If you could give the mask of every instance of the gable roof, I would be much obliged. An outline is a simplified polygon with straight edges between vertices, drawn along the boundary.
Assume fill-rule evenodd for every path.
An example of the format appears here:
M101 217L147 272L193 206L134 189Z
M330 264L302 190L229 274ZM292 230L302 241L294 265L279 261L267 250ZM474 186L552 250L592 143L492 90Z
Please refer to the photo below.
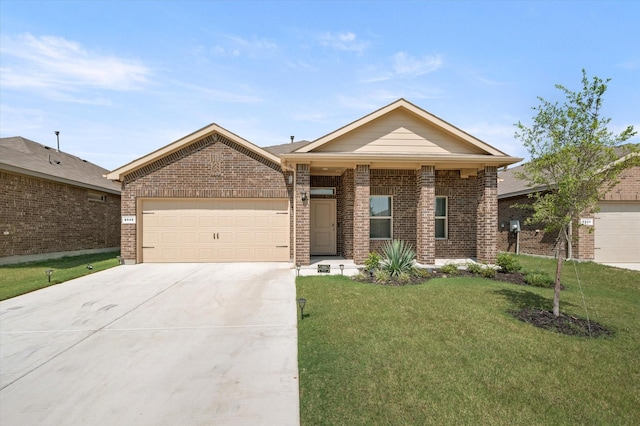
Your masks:
M402 98L291 152L279 154L285 166L289 166L297 162L310 164L323 169L331 163L343 165L349 167L356 163L369 164L373 167L413 167L420 164L432 164L439 168L476 168L484 165L501 167L521 161L521 158L512 157Z
M418 118L432 124L450 134L489 154L506 156L505 153L480 140L432 114L401 98L394 102L324 136L297 150L296 152L303 153L310 152L340 137L382 117L394 111L403 110L413 114Z
M513 197L546 190L547 186L532 186L525 180L519 179L516 177L517 173L525 171L523 170L526 163L499 173L498 178L498 199ZM621 161L625 161L629 156L634 156L639 154L633 153L628 154L625 145L613 148L618 159L614 163Z
M269 160L276 164L281 165L280 158L264 149L259 147L216 124L212 123L157 150L135 160L107 174L106 177L112 180L121 181L124 176L154 162L207 137L219 135L228 139Z
M16 135L15 137L0 138L0 169L12 172L77 186L109 193L120 194L120 186L104 177L108 170L75 156L55 149Z

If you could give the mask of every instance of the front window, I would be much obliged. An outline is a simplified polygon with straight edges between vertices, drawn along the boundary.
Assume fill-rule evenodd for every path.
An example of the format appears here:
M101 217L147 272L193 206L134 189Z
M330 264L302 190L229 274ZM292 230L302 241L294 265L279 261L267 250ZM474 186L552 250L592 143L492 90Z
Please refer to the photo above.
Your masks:
M370 239L392 239L392 196L370 196Z
M448 234L447 200L447 197L436 197L435 214L435 239L446 239Z

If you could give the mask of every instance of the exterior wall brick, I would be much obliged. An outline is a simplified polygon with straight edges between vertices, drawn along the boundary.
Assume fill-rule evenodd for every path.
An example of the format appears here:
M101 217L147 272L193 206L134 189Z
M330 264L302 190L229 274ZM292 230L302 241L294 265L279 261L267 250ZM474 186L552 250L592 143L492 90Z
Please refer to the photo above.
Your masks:
M113 248L120 246L120 195L107 193L105 202L88 200L88 192L96 193L100 192L30 176L1 171L0 177L0 257L16 256L91 249Z
M544 224L524 225L525 220L531 216L530 210L515 207L515 205L531 205L534 201L525 195L500 199L498 211L499 216L498 251L516 252L516 235L509 231L509 220L519 220L521 225L520 240L519 245L520 253L547 256L555 256L555 242L557 238L557 233L544 232ZM619 183L603 196L603 201L640 201L640 167L633 167L622 172L619 178ZM591 260L595 259L594 242L594 228L587 226L578 226L577 219L573 224L572 258L583 260ZM582 213L580 218L594 218L593 213Z
M296 209L296 219L297 237L295 242L296 246L296 263L303 265L310 265L310 169L308 164L298 164L296 172L296 193L295 197ZM301 201L301 195L302 191L306 191L308 199L304 202Z
M124 177L122 196L122 215L137 215L140 199L148 198L288 198L293 207L293 186L288 183L289 172L284 173L278 165L221 136L216 137L210 136ZM129 262L137 261L137 231L142 225L142 217L138 215L138 225L122 225L122 257ZM293 249L292 243L289 250Z
M416 228L416 259L419 263L426 264L435 264L435 166L422 166L416 173L417 193Z
M515 253L517 248L517 240L518 236L509 230L510 220L519 220L521 231L519 237L519 249L521 253L545 256L554 256L554 249L557 233L544 232L544 226L539 224L535 225L529 225L525 224L526 219L531 216L531 211L527 208L519 208L515 205L530 206L533 201L525 195L499 200L498 216L499 216L497 243L498 250L502 251Z
M476 225L477 217L478 192L476 179L470 178L461 178L459 170L437 170L435 178L435 196L446 196L448 201L448 239L435 239L435 257L441 259L471 258L476 257L477 249L477 229Z
M353 259L354 235L354 218L355 184L355 169L347 169L342 173L340 185L341 187L340 198L341 221L339 222L341 244L339 243L341 250L339 253L346 259Z
M486 166L484 170L479 172L477 177L478 189L477 228L477 261L487 263L494 263L496 259L497 227L498 227L497 202L497 168L494 166Z
M374 169L370 171L370 195L385 195L392 196L392 212L393 218L392 222L393 226L392 235L393 239L402 240L412 245L415 250L416 244L416 222L417 200L415 191L416 183L416 178L415 171L411 170L379 169ZM387 240L370 240L370 250L380 253L382 248L387 242ZM369 221L369 205L367 205L367 218Z
M363 264L370 250L370 226L369 222L370 172L368 165L357 165L355 171L354 186L355 184L354 203L354 211L353 228L354 232L353 245L353 259L356 264Z

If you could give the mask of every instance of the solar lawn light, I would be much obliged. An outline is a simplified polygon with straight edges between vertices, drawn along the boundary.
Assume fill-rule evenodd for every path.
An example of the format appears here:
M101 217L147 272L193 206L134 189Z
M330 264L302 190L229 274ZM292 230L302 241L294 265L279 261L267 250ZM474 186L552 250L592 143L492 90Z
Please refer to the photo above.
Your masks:
M305 298L302 298L298 299L298 305L301 311L301 319L304 319L304 308L306 303L306 299Z
M339 266L341 273L341 275L343 275L344 265L345 264L340 264Z
M48 278L48 282L50 283L51 276L54 271L53 269L48 269L50 270L46 270L45 272Z
M298 262L295 267L296 267L297 273L297 275L298 277L300 272L301 266Z

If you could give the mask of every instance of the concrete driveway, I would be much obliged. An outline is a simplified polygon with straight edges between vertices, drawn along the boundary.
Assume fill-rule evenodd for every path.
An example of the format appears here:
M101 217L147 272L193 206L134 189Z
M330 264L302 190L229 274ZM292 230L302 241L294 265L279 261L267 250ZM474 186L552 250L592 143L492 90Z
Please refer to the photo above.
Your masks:
M297 349L297 308L295 300L294 273L286 263L253 263L249 264L145 264L117 267L12 299L0 303L0 423L4 426L33 424L98 425L130 424L135 425L187 425L234 424L299 425Z

